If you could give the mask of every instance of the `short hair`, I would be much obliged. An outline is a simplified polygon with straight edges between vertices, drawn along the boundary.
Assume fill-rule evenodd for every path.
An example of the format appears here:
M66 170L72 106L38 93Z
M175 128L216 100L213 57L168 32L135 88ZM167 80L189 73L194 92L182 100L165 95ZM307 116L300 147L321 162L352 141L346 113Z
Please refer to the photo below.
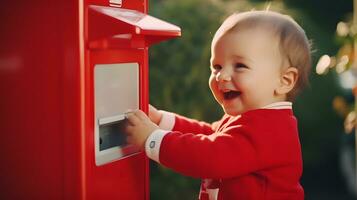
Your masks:
M227 33L243 29L266 28L276 35L279 42L279 47L282 57L288 61L290 66L298 69L298 78L294 87L287 95L287 100L294 100L299 92L308 85L311 66L311 55L310 44L304 31L290 16L267 10L265 11L250 11L233 14L225 20L217 31L213 39L212 44L214 44L220 38Z

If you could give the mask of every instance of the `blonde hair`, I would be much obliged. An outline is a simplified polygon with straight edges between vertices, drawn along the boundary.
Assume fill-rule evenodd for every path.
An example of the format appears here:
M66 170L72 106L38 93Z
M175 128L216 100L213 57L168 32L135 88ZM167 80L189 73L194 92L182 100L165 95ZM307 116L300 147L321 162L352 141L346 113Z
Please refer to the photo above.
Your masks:
M227 33L244 29L255 28L265 28L273 32L278 38L281 56L288 61L289 66L298 69L298 78L294 87L287 95L287 99L291 101L294 100L297 95L302 89L308 85L308 81L311 65L311 57L310 44L303 29L293 20L290 16L271 11L247 11L249 12L236 13L228 17L223 23L217 31L213 39L212 44L216 43L218 39Z

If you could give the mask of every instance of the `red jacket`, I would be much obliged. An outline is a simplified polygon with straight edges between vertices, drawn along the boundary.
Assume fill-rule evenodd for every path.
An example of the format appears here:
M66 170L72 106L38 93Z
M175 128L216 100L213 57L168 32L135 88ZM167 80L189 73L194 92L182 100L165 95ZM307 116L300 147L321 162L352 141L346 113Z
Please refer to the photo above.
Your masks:
M147 155L154 159L150 152L151 147L158 148L158 154L156 160L162 164L176 171L189 176L203 179L201 186L200 200L217 198L208 195L218 192L218 199L223 200L300 200L304 199L304 192L299 182L302 172L302 160L296 120L291 109L256 109L235 117L225 116L219 121L211 125L206 123L175 115L175 123L172 131L157 130L147 140Z

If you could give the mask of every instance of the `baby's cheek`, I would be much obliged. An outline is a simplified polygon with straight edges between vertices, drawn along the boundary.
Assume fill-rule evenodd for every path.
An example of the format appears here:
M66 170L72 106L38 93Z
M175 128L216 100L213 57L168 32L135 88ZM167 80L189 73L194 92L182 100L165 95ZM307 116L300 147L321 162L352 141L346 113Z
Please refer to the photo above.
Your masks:
M213 92L211 93L215 93L216 92L218 88L217 83L214 79L215 78L210 78L209 80L209 84L210 90Z

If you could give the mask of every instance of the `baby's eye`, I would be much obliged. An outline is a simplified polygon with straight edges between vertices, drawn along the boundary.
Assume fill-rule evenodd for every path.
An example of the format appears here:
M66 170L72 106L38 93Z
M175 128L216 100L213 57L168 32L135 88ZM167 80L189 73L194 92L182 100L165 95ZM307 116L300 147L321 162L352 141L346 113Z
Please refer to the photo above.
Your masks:
M218 64L214 65L211 67L212 71L218 71L222 69L222 66L220 65L216 65Z
M244 68L248 68L245 64L241 63L237 63L233 66L237 69Z

